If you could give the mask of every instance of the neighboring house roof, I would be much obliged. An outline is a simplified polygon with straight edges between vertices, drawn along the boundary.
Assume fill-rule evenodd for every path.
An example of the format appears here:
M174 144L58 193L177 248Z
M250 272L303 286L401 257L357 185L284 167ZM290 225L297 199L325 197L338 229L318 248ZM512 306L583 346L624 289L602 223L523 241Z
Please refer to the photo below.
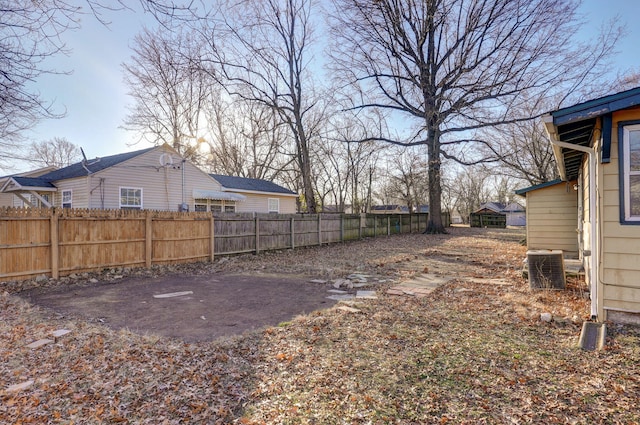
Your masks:
M419 205L416 209L418 213L429 213L429 206L427 205Z
M379 211L396 211L394 210L407 211L408 213L408 207L395 204L393 205L375 205L371 207L372 210Z
M55 188L55 186L48 180L41 177L19 177L17 176L12 178L18 184L23 187L40 187Z
M551 181L542 183L524 188L516 190L515 193L516 194L521 196L525 196L527 192L528 192L548 187L553 186L564 182L560 179L556 179Z
M492 211L496 213L501 213L504 209L506 205L498 202L486 202L488 203L481 204L480 208L479 208L472 213L476 213L483 210L488 210Z
M76 163L45 174L40 177L48 181L55 181L69 179L79 177L86 176L116 165L148 152L157 148L155 147L145 149L93 159Z
M524 212L525 210L523 206L516 202L512 202L504 207L502 211L506 213L517 213Z
M210 176L220 183L225 189L231 189L237 191L260 192L275 193L298 196L292 191L267 180L241 177L220 175L221 174L210 174Z
M472 213L477 213L484 210L489 210L499 214L518 212L522 212L525 211L523 206L515 202L508 204L497 202L489 202L481 205L481 207Z
M633 89L595 99L551 112L543 118L549 136L558 141L585 147L589 146L592 134L595 128L598 118L602 117L602 133L603 140L600 155L601 162L606 163L610 162L610 157L612 125L612 113L621 110L640 105L640 86ZM577 178L582 161L583 152L553 145L554 152L562 180L573 180Z

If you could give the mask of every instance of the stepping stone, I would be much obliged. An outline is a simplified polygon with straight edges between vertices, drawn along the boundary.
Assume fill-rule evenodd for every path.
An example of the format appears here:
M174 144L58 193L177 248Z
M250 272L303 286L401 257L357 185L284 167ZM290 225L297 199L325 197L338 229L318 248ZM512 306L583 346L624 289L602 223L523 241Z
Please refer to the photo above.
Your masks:
M351 300L355 298L356 297L352 294L334 294L336 295L331 295L326 298L338 301L347 300Z
M46 339L41 339L31 343L26 346L27 348L36 349L48 344L54 342L54 340Z
M5 389L8 392L12 392L21 391L31 386L34 382L33 380L29 380L18 384L11 385Z
M182 292L177 292L161 294L153 295L153 298L159 298L157 299L168 298L178 297L182 296L189 295L193 294L193 291L180 291Z
M350 307L343 305L340 306L338 306L337 309L340 310L350 313L359 313L362 311L356 308Z
M370 291L360 290L356 292L356 298L363 299L377 299L376 291Z
M327 282L327 280L318 279L317 279L310 280L311 283L324 284L328 283Z
M336 294L347 294L347 291L335 289L329 289L328 292Z
M60 329L52 332L51 334L54 338L58 338L67 334L71 332L71 330L64 329Z

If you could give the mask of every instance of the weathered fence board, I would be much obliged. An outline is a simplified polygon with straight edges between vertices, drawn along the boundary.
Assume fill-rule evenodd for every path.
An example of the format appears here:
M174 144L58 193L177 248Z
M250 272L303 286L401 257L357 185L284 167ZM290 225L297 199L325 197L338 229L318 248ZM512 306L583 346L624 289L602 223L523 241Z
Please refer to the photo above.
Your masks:
M473 227L502 228L506 228L506 215L496 214L481 214L472 213L470 216L470 226Z
M80 272L93 271L116 267L150 267L155 264L166 264L213 260L214 256L294 248L354 240L364 238L425 231L428 216L424 214L373 215L315 214L276 215L272 214L222 214L214 216L204 212L175 212L108 210L36 209L0 208L0 280L20 280L43 274L55 277Z

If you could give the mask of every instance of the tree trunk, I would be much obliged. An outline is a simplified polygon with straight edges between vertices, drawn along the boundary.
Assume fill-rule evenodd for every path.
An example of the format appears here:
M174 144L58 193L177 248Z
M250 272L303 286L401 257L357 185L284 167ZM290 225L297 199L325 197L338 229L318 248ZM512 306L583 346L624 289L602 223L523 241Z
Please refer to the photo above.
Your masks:
M427 142L429 159L428 166L429 190L429 213L427 227L424 233L435 234L442 234L447 233L442 222L442 207L441 198L442 190L440 169L441 165L439 136L437 131L433 129L429 129Z

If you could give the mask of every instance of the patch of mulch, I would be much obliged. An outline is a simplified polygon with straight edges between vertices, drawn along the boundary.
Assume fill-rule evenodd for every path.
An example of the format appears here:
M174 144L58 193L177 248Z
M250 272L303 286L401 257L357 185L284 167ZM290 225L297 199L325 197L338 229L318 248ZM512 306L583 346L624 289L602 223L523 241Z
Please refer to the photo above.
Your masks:
M57 317L6 291L0 297L0 423L230 423L247 424L418 423L639 423L640 415L635 404L640 397L640 378L636 372L640 359L640 332L634 327L611 325L605 350L589 353L576 348L582 320L588 316L588 302L583 282L573 280L566 291L531 291L520 273L526 249L519 243L523 233L507 230L453 228L448 235L408 235L261 255L219 259L211 265L193 265L184 273L248 272L288 272L314 277L335 278L358 272L388 277L390 284L426 272L456 277L427 297L419 299L381 294L376 298L303 315L281 326L209 343L185 343L173 339L138 335L124 330L115 331L95 323ZM62 328L73 331L40 348L31 350L25 345ZM540 321L540 313L551 313L552 322Z

